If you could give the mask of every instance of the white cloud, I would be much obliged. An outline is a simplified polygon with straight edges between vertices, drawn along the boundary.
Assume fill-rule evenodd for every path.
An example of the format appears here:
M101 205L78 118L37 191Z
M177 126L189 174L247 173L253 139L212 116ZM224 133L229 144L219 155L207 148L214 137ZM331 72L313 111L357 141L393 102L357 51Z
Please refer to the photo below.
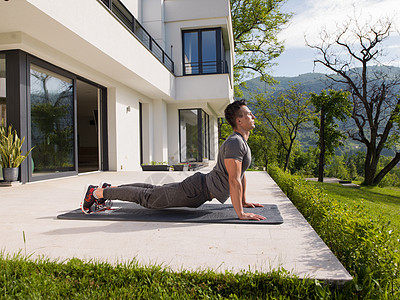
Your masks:
M335 30L336 26L342 24L351 17L356 16L358 20L362 23L369 19L376 20L380 17L384 16L392 17L400 13L398 0L322 0L318 1L312 0L289 0L283 7L285 11L295 13L288 28L282 31L279 36L281 40L285 40L285 44L286 48L296 48L305 46L304 36L306 35L308 40L312 42L317 40L320 32L324 28L331 32Z
M289 0L283 7L283 12L293 12L294 15L289 26L279 36L280 40L285 40L285 52L275 60L277 66L273 68L272 73L276 76L296 76L300 74L311 72L330 72L318 64L314 64L313 62L317 54L315 50L305 46L304 35L307 35L307 39L312 43L318 43L318 38L319 34L324 27L330 32L335 32L336 26L342 24L355 14L362 25L368 19L376 20L382 17L393 17L394 22L399 22L395 25L400 33L400 19L398 17L400 10L399 0L293 0ZM394 33L391 37L382 43L382 49L386 55L380 57L382 63L393 66L400 67L400 37L398 33Z
M400 49L400 44L398 45L391 45L387 46L387 49Z

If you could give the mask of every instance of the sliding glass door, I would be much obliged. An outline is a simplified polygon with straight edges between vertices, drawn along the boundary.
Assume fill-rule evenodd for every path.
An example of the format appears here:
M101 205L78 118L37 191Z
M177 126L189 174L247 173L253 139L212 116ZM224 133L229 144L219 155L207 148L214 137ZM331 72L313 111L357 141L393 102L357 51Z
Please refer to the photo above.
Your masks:
M47 176L56 173L76 171L75 146L74 93L74 85L72 79L31 63L30 68L30 90L31 146L34 147L32 154L31 169L33 178L39 176Z

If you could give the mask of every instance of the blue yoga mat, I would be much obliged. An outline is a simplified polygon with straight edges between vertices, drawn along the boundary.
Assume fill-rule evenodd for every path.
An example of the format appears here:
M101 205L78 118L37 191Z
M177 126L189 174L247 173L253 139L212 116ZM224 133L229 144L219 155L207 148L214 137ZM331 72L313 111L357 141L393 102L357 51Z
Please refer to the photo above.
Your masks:
M219 223L242 224L283 224L283 219L276 204L264 204L264 207L249 208L245 208L244 211L266 216L266 220L257 221L253 220L239 220L232 205L228 204L204 204L198 208L188 208L184 207L180 208L156 209L148 209L134 203L126 202L115 202L111 210L107 210L100 212L89 214L85 214L79 209L74 210L56 217L59 219L82 220L87 220L128 221L157 222L176 222L205 223Z

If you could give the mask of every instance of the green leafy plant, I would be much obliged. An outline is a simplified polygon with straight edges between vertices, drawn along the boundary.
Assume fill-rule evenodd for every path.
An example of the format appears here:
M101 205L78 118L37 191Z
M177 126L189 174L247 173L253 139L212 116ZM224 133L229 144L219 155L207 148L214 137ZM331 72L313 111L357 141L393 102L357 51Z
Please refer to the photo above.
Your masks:
M21 163L25 160L33 148L31 148L24 156L21 150L24 142L25 138L20 139L18 135L16 130L12 130L11 124L7 129L4 125L3 121L0 127L0 163L1 167L6 168L15 168L19 167Z
M168 163L164 161L165 162L152 161L148 164L142 164L145 165L168 165Z
M386 221L373 219L363 208L361 204L355 209L342 204L308 182L298 176L293 176L277 167L270 165L268 171L271 176L341 262L354 278L345 288L345 294L351 299L398 299L400 295L400 256L398 250L399 242L394 233L388 226Z

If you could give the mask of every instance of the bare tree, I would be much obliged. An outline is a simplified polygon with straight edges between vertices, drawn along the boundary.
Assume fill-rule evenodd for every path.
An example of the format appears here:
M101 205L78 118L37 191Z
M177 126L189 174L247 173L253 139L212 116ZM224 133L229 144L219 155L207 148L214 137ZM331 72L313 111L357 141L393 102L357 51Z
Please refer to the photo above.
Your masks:
M319 51L319 56L314 62L319 63L335 73L327 76L331 79L347 86L352 98L352 118L355 123L354 130L348 132L351 138L364 144L367 150L364 168L365 172L364 185L377 185L383 178L400 160L400 152L393 149L395 154L391 161L381 170L376 169L383 149L388 147L388 139L393 128L397 126L396 119L399 114L400 97L395 96L399 93L400 81L400 76L389 72L390 68L383 65L380 60L385 54L385 49L383 43L394 31L393 21L389 18L381 18L375 23L370 22L360 25L355 16L342 26L338 26L336 34L331 35L325 30L321 32L319 44L311 44L306 40L308 46Z

